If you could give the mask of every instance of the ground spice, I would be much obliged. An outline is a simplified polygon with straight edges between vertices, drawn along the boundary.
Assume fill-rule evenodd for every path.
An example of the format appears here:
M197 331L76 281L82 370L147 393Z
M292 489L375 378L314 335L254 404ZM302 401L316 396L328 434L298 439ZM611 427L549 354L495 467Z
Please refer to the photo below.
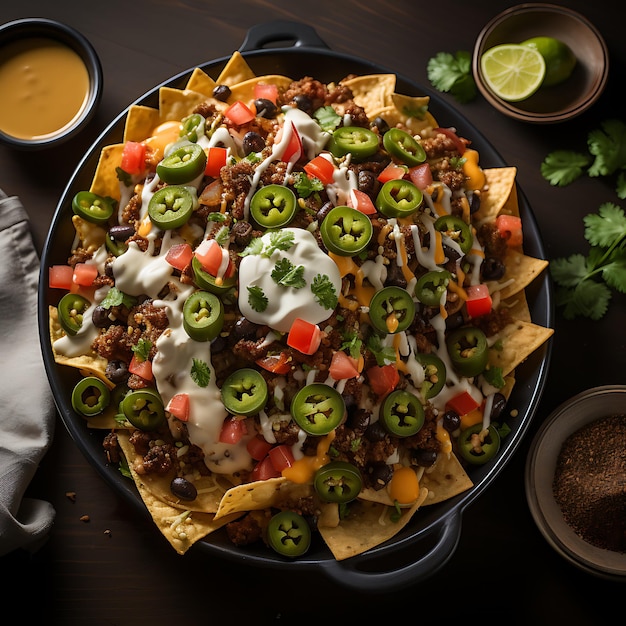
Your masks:
M553 493L567 524L584 540L597 547L619 552L626 552L626 415L612 415L596 420L573 433L564 441L559 454L553 484Z

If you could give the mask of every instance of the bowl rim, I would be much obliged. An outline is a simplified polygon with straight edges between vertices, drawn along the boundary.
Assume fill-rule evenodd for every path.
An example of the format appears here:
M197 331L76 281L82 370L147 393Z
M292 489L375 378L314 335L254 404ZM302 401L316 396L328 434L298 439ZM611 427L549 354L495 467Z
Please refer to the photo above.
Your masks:
M533 123L553 123L562 122L573 118L581 114L593 105L604 89L608 80L609 70L609 52L608 47L602 35L598 29L588 18L577 11L566 6L556 5L549 3L525 3L509 7L496 15L482 28L475 42L472 57L472 70L478 89L486 100L499 111L512 118L522 121ZM491 33L495 27L503 23L512 16L539 11L564 15L578 21L593 34L602 51L603 62L602 71L594 82L588 96L575 105L557 112L539 113L520 109L513 103L507 102L497 97L484 83L480 66L481 49L485 40Z
M0 128L0 142L12 147L22 149L37 149L59 145L77 134L92 118L101 99L103 88L103 72L101 62L93 45L82 33L65 23L52 19L40 17L30 17L17 19L0 25L0 47L4 42L9 43L27 35L56 40L70 47L80 56L86 67L89 75L89 90L88 97L81 114L77 117L72 125L58 132L40 139L33 140L18 138L4 132Z
M582 570L608 580L626 582L626 554L596 547L582 539L564 520L560 508L553 495L552 484L557 461L563 441L569 436L584 426L611 414L626 413L626 383L591 388L572 397L555 409L542 424L532 441L525 466L525 491L529 509L540 532L553 549L568 561Z

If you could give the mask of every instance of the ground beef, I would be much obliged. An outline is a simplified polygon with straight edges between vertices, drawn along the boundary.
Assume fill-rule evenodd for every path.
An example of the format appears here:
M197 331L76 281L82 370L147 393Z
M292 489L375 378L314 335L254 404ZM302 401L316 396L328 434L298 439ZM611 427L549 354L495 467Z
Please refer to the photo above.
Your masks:
M304 96L311 101L313 110L317 109L325 104L328 93L327 86L311 77L305 77L297 81L292 82L289 86L280 96L278 102L279 106L284 105L296 106L298 96Z
M234 545L240 547L252 544L262 538L263 527L259 523L257 516L249 512L243 517L228 523L225 527L228 538Z
M113 431L106 434L103 440L103 446L109 464L116 465L121 461L121 451L118 440L117 434Z
M143 457L134 464L134 469L139 475L154 474L161 476L167 475L176 465L176 448L171 444L166 443L162 445L153 445Z
M478 228L477 235L479 240L485 248L485 257L490 257L503 260L506 254L507 248L507 244L505 239L501 237L495 223L484 223Z

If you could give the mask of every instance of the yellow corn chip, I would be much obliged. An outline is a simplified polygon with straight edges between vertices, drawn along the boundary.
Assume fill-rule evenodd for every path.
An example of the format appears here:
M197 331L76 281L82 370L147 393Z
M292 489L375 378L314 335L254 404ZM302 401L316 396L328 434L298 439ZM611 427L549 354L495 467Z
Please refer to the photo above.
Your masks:
M124 134L124 142L129 141L135 141L140 142L150 136L153 129L159 125L160 121L160 113L158 109L140 105L134 105L129 108L126 120Z
M256 76L239 51L235 51L230 58L219 76L215 81L217 85L226 85L230 87L237 84L254 78Z
M192 73L186 85L186 90L200 93L208 97L213 97L213 91L217 83L212 78L199 68L195 68Z

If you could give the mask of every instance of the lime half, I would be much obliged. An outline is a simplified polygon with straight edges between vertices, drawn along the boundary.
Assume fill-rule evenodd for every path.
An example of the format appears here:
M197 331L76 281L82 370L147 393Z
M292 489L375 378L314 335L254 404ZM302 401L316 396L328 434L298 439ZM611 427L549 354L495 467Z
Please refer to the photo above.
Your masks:
M493 47L484 52L481 58L481 70L485 81L493 93L505 101L515 102L524 100L533 95L542 84L546 73L546 63L540 52L531 46L515 44L502 44Z
M572 73L577 62L576 57L568 45L561 41L551 37L543 36L538 36L522 42L522 44L537 49L544 58L546 65L546 72L542 86L547 86L559 84L566 80Z

